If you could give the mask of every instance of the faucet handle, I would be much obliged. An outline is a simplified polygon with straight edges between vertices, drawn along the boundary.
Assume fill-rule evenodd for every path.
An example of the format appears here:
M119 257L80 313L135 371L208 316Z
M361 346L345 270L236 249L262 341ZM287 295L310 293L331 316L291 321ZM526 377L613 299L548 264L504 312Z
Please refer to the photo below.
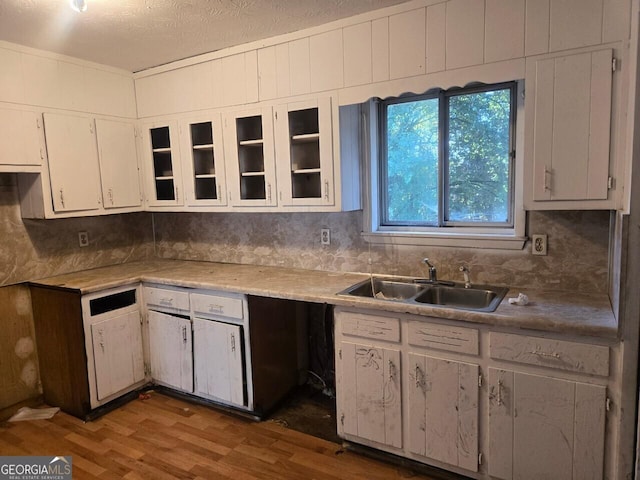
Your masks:
M470 272L469 268L465 265L463 265L459 267L459 271L463 273L464 279L464 284L465 288L471 288L470 276Z
M429 274L429 281L434 283L437 282L437 272L436 267L432 264L430 263L429 259L425 257L422 261L428 268Z

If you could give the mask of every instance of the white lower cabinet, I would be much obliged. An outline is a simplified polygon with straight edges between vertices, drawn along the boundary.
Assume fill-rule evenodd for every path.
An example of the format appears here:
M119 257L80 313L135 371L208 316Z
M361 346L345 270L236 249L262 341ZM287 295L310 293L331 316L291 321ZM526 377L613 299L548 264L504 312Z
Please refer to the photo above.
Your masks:
M98 400L104 400L110 396L144 380L145 375L142 342L142 329L139 311L134 311L103 320L91 325L91 336L94 358L96 391Z
M187 392L193 392L193 367L191 322L189 318L183 318L179 316L149 310L148 315L150 354L150 366L153 379L161 384Z
M342 390L340 397L340 410L339 417L344 435L351 435L384 445L398 448L402 447L401 378L400 349L368 344L342 341L339 345L340 358L338 374L341 378Z
M139 297L139 288L136 284L83 295L81 299L89 391L89 409L95 409L122 395L142 386L145 381L144 346L144 336Z
M616 414L608 395L608 387L615 389L615 378L609 378L610 364L619 352L617 347L594 339L570 339L557 335L502 332L493 327L406 314L383 313L335 307L337 431L344 439L477 479L526 480L598 480L612 478L614 447L608 437L615 439L616 432L607 416Z
M535 480L540 479L569 480L595 480L603 478L606 404L606 387L514 371L489 368L489 472L492 477L507 480Z
M209 397L240 406L245 405L243 361L243 338L241 326L198 318L193 318L193 342L195 386L194 394Z
M478 384L479 366L472 364L413 353L408 354L408 370L409 392L407 400L409 421L408 448L412 453L441 462L474 471L478 471L478 435L479 391Z

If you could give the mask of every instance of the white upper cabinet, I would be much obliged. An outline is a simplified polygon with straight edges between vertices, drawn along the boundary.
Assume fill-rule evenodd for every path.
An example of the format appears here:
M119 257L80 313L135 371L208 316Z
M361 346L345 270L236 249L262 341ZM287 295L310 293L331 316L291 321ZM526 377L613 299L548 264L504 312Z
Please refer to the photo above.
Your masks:
M612 51L608 49L532 60L527 67L527 98L525 154L526 167L525 202L527 208L575 208L576 204L570 201L598 201L605 202L610 199L609 190L611 185L609 164L612 88ZM610 205L603 202L602 207Z
M27 218L57 218L137 211L142 209L139 167L134 126L133 122L108 120L85 115L72 115L53 113L43 113L44 134L46 141L46 156L42 150L45 165L18 176L22 217ZM32 154L36 156L35 145Z
M42 128L42 115L33 111L0 108L0 172L8 172L39 171L45 156Z
M250 206L254 207L269 206L275 206L277 202L273 126L272 111L271 107L259 107L252 109L226 112L224 116L224 130L225 134L224 147L228 178L229 203L234 206Z
M142 199L136 141L135 128L132 122L95 119L97 138L102 190L103 204L105 209L133 207L141 207Z
M190 206L224 206L227 202L222 126L219 113L209 113L196 117L192 117L180 123L180 129L182 160L184 175L185 197L186 204Z
M331 100L328 96L315 100L278 105L275 111L275 121L279 197L281 204L285 206L300 205L332 205L334 201L333 154Z
M78 116L44 113L44 120L53 206L55 212L62 212L88 210L96 210L100 208L102 203L100 183L100 177L94 119L87 116Z
M168 122L160 122L147 125L142 128L142 140L145 157L145 202L147 206L154 207L183 205L183 193L181 187L181 172L177 123L173 121Z

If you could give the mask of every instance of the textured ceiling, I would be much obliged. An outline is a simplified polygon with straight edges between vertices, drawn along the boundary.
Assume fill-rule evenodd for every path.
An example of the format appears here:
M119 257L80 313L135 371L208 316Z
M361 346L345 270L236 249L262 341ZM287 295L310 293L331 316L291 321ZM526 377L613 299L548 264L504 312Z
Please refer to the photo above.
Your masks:
M282 34L287 33L391 5L402 3L407 0L87 0L88 8L85 13L77 13L70 8L68 0L0 0L0 40L63 54L121 68L134 72L180 59Z

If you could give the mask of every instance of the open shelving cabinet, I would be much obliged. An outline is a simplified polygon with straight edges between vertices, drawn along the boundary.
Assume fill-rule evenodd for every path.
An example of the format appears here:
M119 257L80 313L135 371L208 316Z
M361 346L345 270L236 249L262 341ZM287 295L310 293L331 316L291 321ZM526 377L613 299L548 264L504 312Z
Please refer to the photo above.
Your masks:
M176 136L177 126L175 122L150 125L145 128L150 148L146 150L151 153L147 163L148 170L147 177L147 183L151 188L147 188L147 192L151 193L154 197L148 197L147 201L150 206L173 205L181 205L180 186L181 173L179 161L179 150Z
M181 125L181 131L185 151L189 153L186 167L189 172L190 184L185 186L188 190L185 192L188 204L196 206L200 205L207 206L226 205L224 158L222 148L221 124L219 114L211 114L204 117L189 120Z
M333 146L331 100L328 96L308 101L284 104L277 107L276 114L277 149L282 167L279 172L280 196L284 205L295 206L332 205L334 200Z
M225 118L225 129L227 133L225 140L225 152L230 171L229 179L233 183L229 186L230 196L230 203L234 205L273 206L277 203L275 193L275 160L273 138L273 125L271 108L262 108L249 111L235 112L229 112Z

